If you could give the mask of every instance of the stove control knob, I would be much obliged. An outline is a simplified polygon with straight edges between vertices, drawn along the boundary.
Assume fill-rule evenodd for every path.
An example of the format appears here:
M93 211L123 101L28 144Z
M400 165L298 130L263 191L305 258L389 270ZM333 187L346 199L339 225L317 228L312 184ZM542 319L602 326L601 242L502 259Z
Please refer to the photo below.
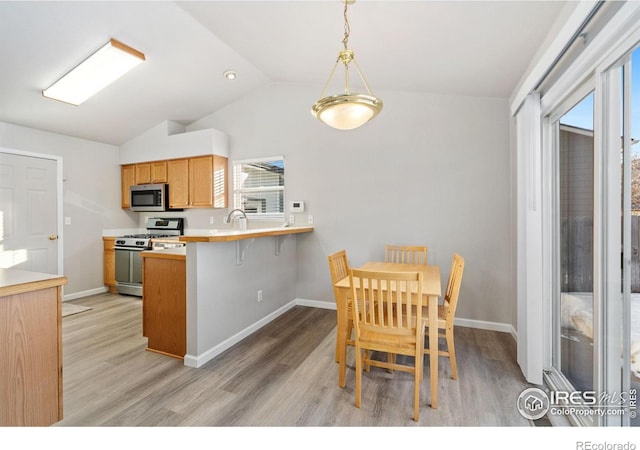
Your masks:
M116 245L124 245L125 243L125 241L123 240L116 240Z

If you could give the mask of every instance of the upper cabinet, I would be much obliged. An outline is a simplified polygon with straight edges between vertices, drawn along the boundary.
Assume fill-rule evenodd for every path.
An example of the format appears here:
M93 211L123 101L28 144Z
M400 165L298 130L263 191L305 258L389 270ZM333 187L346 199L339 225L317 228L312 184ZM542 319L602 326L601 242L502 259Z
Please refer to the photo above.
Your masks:
M189 185L189 159L168 160L167 167L169 186L169 204L171 208L182 208L190 206Z
M227 208L227 158L215 155L207 155L205 156L171 160L167 162L167 172L169 187L169 203L171 208L195 208L202 207Z
M150 179L150 183L167 183L168 181L167 165L167 161L155 161L150 163L150 172L151 176Z
M135 179L135 164L130 164L121 166L121 204L122 208L130 208L130 196L129 194L131 186L136 184Z
M155 162L139 163L135 164L135 185L157 183L167 183L167 161L153 161Z
M214 155L207 155L194 157L130 164L121 166L122 180L122 208L130 208L129 194L130 186L139 184L162 183L169 183L169 203L171 208L227 208L227 169L228 159L222 156Z

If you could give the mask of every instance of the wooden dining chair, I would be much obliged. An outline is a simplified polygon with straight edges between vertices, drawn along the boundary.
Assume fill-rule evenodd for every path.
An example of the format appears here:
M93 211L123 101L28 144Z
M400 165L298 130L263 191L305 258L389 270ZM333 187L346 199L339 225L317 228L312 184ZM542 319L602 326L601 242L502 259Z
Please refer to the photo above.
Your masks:
M423 296L422 291L423 274L419 272L385 272L350 269L350 280L353 302L353 315L356 357L356 408L361 406L362 375L363 367L368 371L373 366L414 373L414 420L419 421L420 388L423 368L424 329L422 317ZM385 361L373 359L373 351L396 355L405 355L414 359L412 365L409 358L402 358L409 364L400 364L396 358Z
M452 374L452 379L457 379L457 370L454 340L454 321L465 262L464 258L458 254L454 254L450 269L448 281L444 296L444 300L443 304L438 306L438 337L446 339L446 350L439 350L438 342L433 343L429 342L428 348L426 345L423 353L429 354L432 349L438 352L439 355L448 357L450 362ZM422 319L424 323L425 331L428 340L428 307L423 305L423 310Z
M411 246L389 245L385 245L385 262L412 264L427 264L427 258L428 248L425 246Z
M340 250L328 256L328 260L332 284L334 291L334 296L336 301L338 300L338 296L335 285L337 283L341 280L349 276L349 269L346 251L344 250ZM352 338L353 322L352 317L352 308L350 298L348 299L348 311L347 320L348 324L347 333L347 338L346 345L354 345L354 342ZM336 336L336 351L335 360L338 361L339 343Z

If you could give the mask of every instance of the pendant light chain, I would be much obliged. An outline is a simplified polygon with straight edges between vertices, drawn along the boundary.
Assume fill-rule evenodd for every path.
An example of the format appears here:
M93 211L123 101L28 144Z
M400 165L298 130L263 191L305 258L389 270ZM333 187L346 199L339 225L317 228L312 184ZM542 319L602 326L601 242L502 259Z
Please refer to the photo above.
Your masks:
M352 59L350 57L345 60L345 54L348 50L348 42L350 34L350 25L348 19L348 2L349 1L345 0L344 11L343 10L344 22L344 36L342 41L344 46L345 53L341 54L338 58L343 60L345 71L345 94L349 96L350 92L349 68L348 66Z
M344 13L344 37L342 41L344 46L344 50L348 50L348 45L347 47L349 37L350 35L350 26L349 24L347 12L348 8L348 2L349 1L345 0Z

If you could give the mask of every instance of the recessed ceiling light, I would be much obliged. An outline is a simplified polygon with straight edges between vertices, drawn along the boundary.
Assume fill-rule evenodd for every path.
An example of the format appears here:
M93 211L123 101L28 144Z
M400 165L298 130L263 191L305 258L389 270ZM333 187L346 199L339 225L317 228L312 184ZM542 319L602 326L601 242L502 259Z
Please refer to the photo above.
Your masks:
M119 78L145 60L144 54L112 38L108 43L76 67L50 87L42 91L44 96L77 106Z
M228 70L223 73L223 74L226 79L230 80L234 80L236 77L237 76L235 71L229 70Z

